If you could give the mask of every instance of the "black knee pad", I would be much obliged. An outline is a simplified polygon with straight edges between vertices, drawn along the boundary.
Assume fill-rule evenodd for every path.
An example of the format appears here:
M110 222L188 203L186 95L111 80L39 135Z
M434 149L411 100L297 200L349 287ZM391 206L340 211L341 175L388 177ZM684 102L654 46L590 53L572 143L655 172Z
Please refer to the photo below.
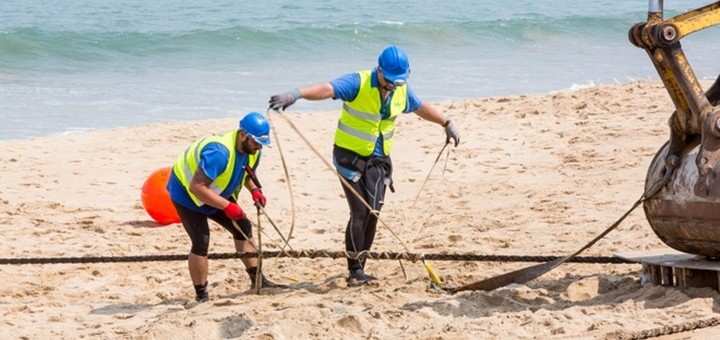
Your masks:
M208 247L201 248L197 247L198 248L194 247L191 249L191 253L198 256L206 257L208 254Z
M253 235L252 232L252 225L249 219L245 218L242 219L237 221L236 225L239 226L242 233L234 229L236 231L232 233L235 240L247 240L245 236L245 235L249 238L251 239Z

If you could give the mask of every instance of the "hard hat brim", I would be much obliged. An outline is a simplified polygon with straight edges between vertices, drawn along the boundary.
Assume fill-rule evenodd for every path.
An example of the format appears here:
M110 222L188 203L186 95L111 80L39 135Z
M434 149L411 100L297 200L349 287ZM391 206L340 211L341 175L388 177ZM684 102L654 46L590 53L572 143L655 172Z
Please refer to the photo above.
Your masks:
M409 75L409 71L404 72L400 74L393 74L384 69L382 69L383 76L387 79L393 82L400 80L403 81L407 81L407 79Z
M255 142L261 145L265 146L269 146L271 143L271 141L269 137L267 136L262 136L267 138L259 138L251 134L248 134Z

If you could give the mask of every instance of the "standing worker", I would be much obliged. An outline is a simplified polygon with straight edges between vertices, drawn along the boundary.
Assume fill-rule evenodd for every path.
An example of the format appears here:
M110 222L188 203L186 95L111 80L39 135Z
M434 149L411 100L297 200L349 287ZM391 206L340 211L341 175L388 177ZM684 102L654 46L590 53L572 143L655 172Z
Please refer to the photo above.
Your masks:
M350 211L350 218L346 227L345 240L346 251L353 252L370 251L376 232L377 216L382 208L386 186L394 191L391 178L392 166L390 156L396 119L399 114L412 112L424 119L442 126L445 130L447 144L452 140L456 147L460 140L459 133L452 121L430 104L422 103L406 83L410 73L408 57L401 48L391 45L384 49L378 59L378 66L373 69L347 74L334 80L296 89L272 96L268 103L270 108L279 111L284 110L300 98L310 100L341 99L343 104L334 138L333 161L337 170L374 210L374 214L343 184L343 188ZM348 258L348 285L353 286L365 284L376 278L365 273L365 258L358 260Z
M265 117L256 112L250 112L239 121L239 128L221 135L204 138L195 142L182 154L174 165L167 185L171 198L185 229L191 240L191 248L188 259L189 272L196 292L196 301L204 302L209 300L208 289L208 264L209 232L208 217L232 233L236 252L252 252L256 250L252 240L252 224L237 201L237 196L243 185L250 190L254 203L264 207L267 201L262 192L248 176L248 172L257 168L262 152L262 147L270 144L270 126ZM258 258L243 258L242 261L251 280L251 288L254 288L258 271ZM270 288L283 287L262 276L262 286Z

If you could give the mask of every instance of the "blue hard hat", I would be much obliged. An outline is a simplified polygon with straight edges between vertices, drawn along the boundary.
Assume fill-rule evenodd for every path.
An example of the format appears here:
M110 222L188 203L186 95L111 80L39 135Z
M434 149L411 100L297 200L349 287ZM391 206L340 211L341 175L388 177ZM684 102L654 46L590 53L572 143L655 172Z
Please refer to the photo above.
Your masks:
M393 82L396 81L406 81L409 76L410 71L409 62L407 55L402 49L394 45L390 45L384 49L378 58L378 64L382 71L384 77Z
M266 118L261 114L257 112L250 112L241 119L239 123L239 127L255 140L259 144L267 147L271 143L269 134L270 130L270 125Z

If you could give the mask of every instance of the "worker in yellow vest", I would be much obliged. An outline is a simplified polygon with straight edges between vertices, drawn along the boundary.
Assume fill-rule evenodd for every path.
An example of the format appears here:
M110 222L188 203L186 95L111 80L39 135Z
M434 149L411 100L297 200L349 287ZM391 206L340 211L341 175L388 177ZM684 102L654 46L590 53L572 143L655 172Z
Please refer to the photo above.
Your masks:
M430 104L421 102L407 83L410 72L409 61L406 53L399 46L391 45L382 51L378 59L378 66L372 69L344 75L334 80L296 89L272 96L268 103L271 109L282 111L300 98L310 100L341 99L343 103L334 139L333 160L337 170L378 214L382 206L387 185L392 191L392 166L390 155L394 138L395 121L399 114L412 112L424 119L442 126L446 134L446 143L454 142L456 147L460 140L459 133L452 121ZM370 251L375 236L377 219L347 187L343 186L350 211L350 215L345 234L345 247L348 252ZM349 277L347 282L349 286L366 284L375 278L365 272L365 259L359 260L348 258Z
M167 187L174 205L185 229L191 240L191 248L188 258L189 273L196 292L196 301L204 302L209 300L208 287L208 265L209 231L208 218L213 220L232 234L236 251L241 252L252 252L256 251L252 242L252 224L238 203L238 194L244 185L250 191L254 203L264 207L267 201L260 188L251 178L259 163L263 147L270 144L270 125L264 116L256 112L252 112L245 115L239 122L239 128L221 135L203 138L193 143L179 158L173 167ZM254 288L258 271L258 258L242 258L251 282L251 288ZM283 286L273 283L262 275L262 286L270 288Z

